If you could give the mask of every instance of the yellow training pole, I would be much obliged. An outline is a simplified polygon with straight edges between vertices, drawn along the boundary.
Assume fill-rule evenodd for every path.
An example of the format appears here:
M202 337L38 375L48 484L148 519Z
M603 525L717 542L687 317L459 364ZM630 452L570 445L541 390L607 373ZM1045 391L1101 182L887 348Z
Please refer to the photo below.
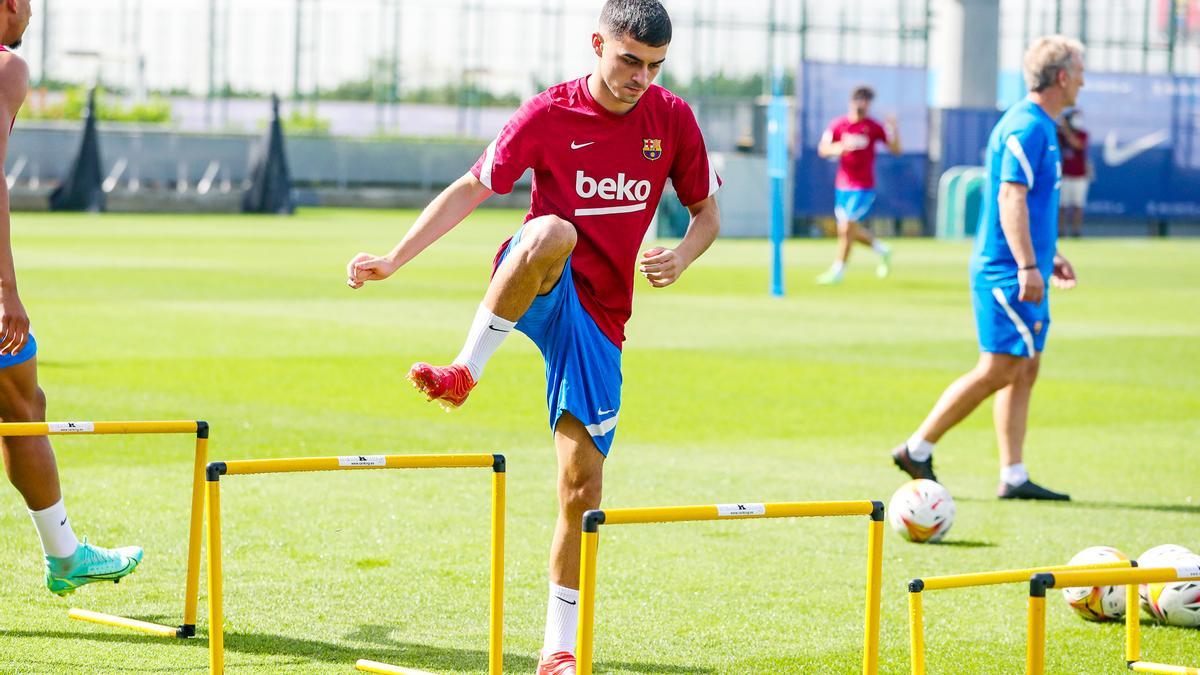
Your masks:
M491 596L490 601L489 666L489 675L502 675L503 669L504 564L505 558L505 541L506 475L503 464L498 464L493 473L492 486L491 562L490 581Z
M289 473L319 471L381 469L454 468L492 468L496 460L491 454L443 454L439 455L391 455L345 456L242 460L226 461L224 475L239 475L273 473Z
M834 501L830 502L793 502L745 504L709 505L605 509L605 525L673 522L770 518L831 516L871 515L876 506L870 501Z
M878 520L873 518L869 523L868 576L867 603L866 601L863 670L864 675L875 675L878 669L881 599L883 544L883 532L882 507L878 512Z
M1028 602L1028 617L1027 664L1026 675L1044 675L1045 634L1045 595L1039 596L1030 595Z
M911 675L925 675L925 656L923 622L922 591L909 592L910 649L911 653Z
M185 606L182 630L184 638L194 636L199 598L200 561L203 534L205 487L205 468L208 462L208 428L206 423L197 429L193 474L187 566L185 589Z
M96 612L84 609L73 608L68 611L69 618L110 626L134 630L161 637L173 638L177 636L176 628L128 618Z
M577 675L592 675L595 602L595 580L599 532L585 530L582 535L581 552L579 610L576 653L577 659Z
M435 675L426 671L406 668L391 665L366 659L359 659L356 663L356 669L360 671L374 673L380 673L390 675Z
M1131 584L1126 586L1126 661L1130 663L1140 660L1140 622L1139 589L1137 585Z
M1092 564L1045 566L986 572L927 577L919 580L924 591L993 585L1008 583L1027 582L1033 574L1048 572L1057 573L1063 571L1083 571L1113 569L1128 569L1132 566L1130 561L1112 561Z
M100 422L84 421L52 422L0 423L0 436L15 436L75 435L156 434L197 433L198 426L196 420L183 420L179 421L118 421Z
M1147 662L1135 662L1130 664L1129 669L1135 672L1146 673L1152 673L1158 675L1200 675L1200 668L1196 668L1155 663Z
M208 530L207 544L208 566L208 602L210 675L219 675L223 673L224 659L223 632L223 615L221 549L220 500L220 487L219 476L209 473L207 484L207 508Z

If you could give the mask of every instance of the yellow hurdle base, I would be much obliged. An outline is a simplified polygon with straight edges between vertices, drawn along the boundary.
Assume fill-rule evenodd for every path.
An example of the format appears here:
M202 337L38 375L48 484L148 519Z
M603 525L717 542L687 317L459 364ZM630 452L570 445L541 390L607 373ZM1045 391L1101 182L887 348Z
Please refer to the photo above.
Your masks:
M426 671L401 667L364 659L360 659L356 663L357 670L365 672L401 675L435 675Z
M1159 674L1160 675L1200 675L1200 668L1195 668L1169 665L1143 661L1137 661L1129 664L1129 669L1135 672Z
M154 623L81 609L71 608L68 613L68 618L109 626L134 630L162 637L174 638L178 636L177 628Z

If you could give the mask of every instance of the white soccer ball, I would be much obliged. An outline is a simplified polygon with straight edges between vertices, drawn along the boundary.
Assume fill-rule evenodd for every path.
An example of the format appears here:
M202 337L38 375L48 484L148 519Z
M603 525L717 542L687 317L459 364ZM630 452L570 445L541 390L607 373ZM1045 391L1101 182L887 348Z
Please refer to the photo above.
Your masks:
M1182 546L1171 544L1165 544L1150 548L1136 559L1140 568L1171 567L1176 565L1176 561L1193 554L1190 550ZM1163 589L1164 584L1139 584L1139 590L1141 609L1154 619L1164 622L1168 620L1157 601Z
M946 535L954 521L956 510L955 504L948 490L939 483L925 479L916 479L901 486L892 497L887 510L890 522L894 530L911 542L938 542Z
M1181 581L1177 582L1147 584L1142 586L1142 598L1143 606L1154 618L1171 625L1186 627L1200 627L1200 581ZM1146 567L1165 567L1188 568L1188 572L1200 572L1200 555L1188 553ZM1138 566L1142 566L1140 558Z
M1125 614L1126 600L1125 585L1115 586L1083 587L1070 587L1062 589L1062 593L1068 604L1083 618L1092 621L1105 621L1123 618ZM1129 560L1128 556L1117 549L1107 546L1095 546L1082 550L1069 561L1068 565L1080 565Z

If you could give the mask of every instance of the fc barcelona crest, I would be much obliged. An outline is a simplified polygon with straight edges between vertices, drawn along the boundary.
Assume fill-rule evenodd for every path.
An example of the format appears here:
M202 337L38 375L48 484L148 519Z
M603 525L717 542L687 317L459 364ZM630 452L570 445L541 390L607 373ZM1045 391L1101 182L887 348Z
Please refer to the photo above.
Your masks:
M643 145L642 152L644 157L649 160L656 160L663 154L661 139L643 139Z

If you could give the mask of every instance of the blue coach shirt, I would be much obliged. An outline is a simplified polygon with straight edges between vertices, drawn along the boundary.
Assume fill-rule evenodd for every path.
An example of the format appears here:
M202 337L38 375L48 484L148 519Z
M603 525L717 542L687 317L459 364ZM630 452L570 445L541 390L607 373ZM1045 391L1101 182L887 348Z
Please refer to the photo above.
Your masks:
M991 287L1017 284L1018 266L1000 224L999 192L1002 182L1019 183L1028 187L1027 200L1031 238L1037 264L1044 278L1048 281L1053 269L1053 258L1056 250L1061 155L1057 142L1055 123L1042 108L1027 98L1009 108L992 130L987 147L988 195L983 205L970 267L973 287Z

